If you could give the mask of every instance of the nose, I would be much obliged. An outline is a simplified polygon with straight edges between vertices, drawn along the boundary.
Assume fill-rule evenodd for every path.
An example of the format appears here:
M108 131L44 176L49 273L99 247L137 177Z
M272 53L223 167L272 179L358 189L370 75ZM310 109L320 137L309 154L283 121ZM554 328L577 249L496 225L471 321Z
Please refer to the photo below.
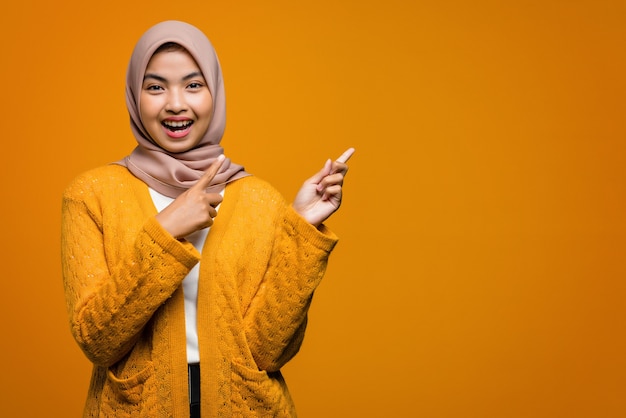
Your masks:
M186 110L187 106L185 101L183 92L177 89L170 89L168 96L168 99L166 104L165 109L168 113L178 114Z

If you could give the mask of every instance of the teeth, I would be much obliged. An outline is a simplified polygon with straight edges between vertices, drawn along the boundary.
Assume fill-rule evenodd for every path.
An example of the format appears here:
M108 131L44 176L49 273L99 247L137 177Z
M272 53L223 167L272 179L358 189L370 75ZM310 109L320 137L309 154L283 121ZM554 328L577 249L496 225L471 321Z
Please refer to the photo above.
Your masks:
M179 128L188 126L192 124L192 120L188 120L184 121L163 121L163 125L174 128Z

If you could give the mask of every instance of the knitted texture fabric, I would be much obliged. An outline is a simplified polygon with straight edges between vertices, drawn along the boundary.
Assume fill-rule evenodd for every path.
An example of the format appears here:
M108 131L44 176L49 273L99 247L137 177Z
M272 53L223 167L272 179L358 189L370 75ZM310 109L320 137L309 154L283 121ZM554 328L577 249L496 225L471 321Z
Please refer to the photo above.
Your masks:
M154 217L157 213L146 185L119 165L108 165L80 175L65 190L62 206L62 264L67 307L72 335L94 366L83 416L93 417L183 417L189 415L184 304L181 282L196 263L201 262L198 290L198 334L201 365L201 400L203 417L294 417L295 408L279 369L299 351L304 336L308 310L315 290L323 277L329 255L337 241L336 236L323 226L317 229L300 217L269 184L255 177L246 177L227 185L224 199L201 254L188 242L175 239L164 230Z

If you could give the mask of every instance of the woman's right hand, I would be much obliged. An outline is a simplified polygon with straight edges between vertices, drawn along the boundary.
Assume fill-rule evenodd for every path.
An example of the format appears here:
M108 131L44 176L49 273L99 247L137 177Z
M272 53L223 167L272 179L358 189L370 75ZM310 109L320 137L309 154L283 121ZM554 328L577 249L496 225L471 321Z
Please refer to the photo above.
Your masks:
M218 215L216 208L222 201L222 196L218 193L207 193L206 189L219 170L225 158L224 155L220 155L211 165L197 183L175 199L172 203L156 215L156 219L164 229L177 239L181 239L196 231L209 227L213 224L213 218Z

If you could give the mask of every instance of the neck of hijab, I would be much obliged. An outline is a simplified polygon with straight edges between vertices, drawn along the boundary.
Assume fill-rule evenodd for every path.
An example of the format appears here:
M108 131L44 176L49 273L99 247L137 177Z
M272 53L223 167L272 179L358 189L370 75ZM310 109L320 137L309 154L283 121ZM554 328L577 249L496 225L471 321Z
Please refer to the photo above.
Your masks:
M126 100L131 122L131 130L138 144L131 154L116 163L125 166L137 177L158 192L169 197L175 198L194 185L218 156L224 153L223 148L219 145L225 129L225 105L224 86L219 62L212 44L200 30L186 23L177 21L166 21L153 26L139 39L132 54L127 72L126 91ZM149 62L155 51L162 45L171 42L178 44L187 50L197 63L207 83L213 99L213 116L207 131L197 146L185 152L172 154L157 145L147 132L140 117L140 98L144 75ZM230 182L249 175L242 166L232 163L227 157L209 186L208 191L219 192Z

